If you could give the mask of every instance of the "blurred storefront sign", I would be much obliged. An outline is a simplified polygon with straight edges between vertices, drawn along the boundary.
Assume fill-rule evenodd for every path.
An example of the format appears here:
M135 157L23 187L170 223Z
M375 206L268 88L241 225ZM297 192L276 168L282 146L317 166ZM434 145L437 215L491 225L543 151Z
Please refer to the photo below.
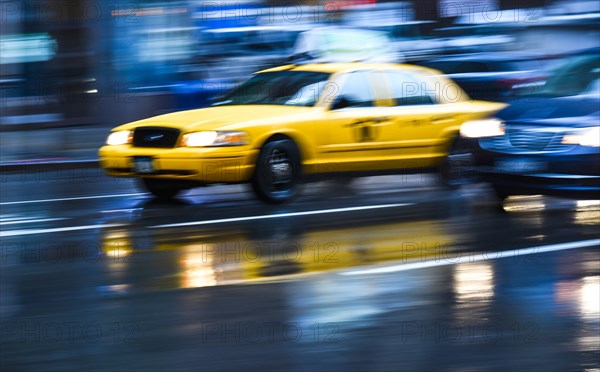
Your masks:
M0 64L22 63L47 61L51 59L55 56L57 47L56 40L46 33L40 34L0 36L0 49L3 53L0 53Z
M498 0L468 0L464 1L448 0L439 0L439 15L441 18L470 16L474 14L485 12L496 12L499 8Z

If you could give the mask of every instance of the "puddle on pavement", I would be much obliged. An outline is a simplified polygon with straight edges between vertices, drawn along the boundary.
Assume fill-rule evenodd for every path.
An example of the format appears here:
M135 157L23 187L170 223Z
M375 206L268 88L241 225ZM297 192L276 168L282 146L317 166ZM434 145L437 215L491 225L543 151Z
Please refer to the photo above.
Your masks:
M228 231L226 236L198 235L192 238L182 238L180 242L171 237L146 235L133 237L130 231L117 228L105 230L102 239L102 252L106 258L106 268L115 279L137 281L133 286L146 287L150 285L155 289L167 287L190 288L240 283L271 278L282 278L290 275L320 272L393 261L406 262L441 259L454 256L461 248L458 237L444 229L441 222L422 221L369 225L358 227L288 233L284 231L273 232L264 239L258 239L242 230Z

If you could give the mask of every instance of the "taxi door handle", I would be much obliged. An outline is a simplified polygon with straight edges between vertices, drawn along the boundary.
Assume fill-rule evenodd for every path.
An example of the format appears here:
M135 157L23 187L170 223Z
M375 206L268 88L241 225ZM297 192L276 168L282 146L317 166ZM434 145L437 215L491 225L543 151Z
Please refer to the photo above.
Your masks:
M344 125L346 126L344 127L350 127L363 126L366 124L370 124L370 123L374 124L378 124L390 121L390 117L378 117L374 118L369 118L359 119L352 123Z
M345 125L345 127L352 127L361 126L368 123L372 122L372 119L370 118L367 118L363 119L358 119L355 121L351 123Z
M438 124L447 123L453 121L454 121L455 117L453 116L442 116L440 117L436 117L432 118L432 123L434 124Z
M375 123L382 123L390 121L390 118L388 117L375 117L377 118L373 118L371 121Z
M427 123L427 120L419 119L412 119L414 120L410 120L406 123L417 126L420 125Z

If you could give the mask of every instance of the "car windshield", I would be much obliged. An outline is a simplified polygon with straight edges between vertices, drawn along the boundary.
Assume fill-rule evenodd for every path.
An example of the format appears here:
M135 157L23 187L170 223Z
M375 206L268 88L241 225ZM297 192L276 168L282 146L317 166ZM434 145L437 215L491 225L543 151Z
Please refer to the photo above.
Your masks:
M313 106L317 101L329 77L327 73L304 71L279 71L273 72L259 73L227 94L219 98L212 106L231 105L248 105L252 104L302 106Z
M591 55L585 55L572 58L568 63L564 64L553 72L553 76L549 79L539 92L534 94L551 97L556 97L577 95L585 93L591 86L594 81L600 77L600 58L596 53Z

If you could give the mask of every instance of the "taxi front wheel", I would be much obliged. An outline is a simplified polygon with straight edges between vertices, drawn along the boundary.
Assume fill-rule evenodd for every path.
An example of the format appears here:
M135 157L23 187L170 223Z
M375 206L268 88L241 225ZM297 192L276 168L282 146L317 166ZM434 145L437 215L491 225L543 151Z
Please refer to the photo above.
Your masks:
M286 201L293 197L297 192L300 175L300 169L301 165L299 149L295 143L288 139L285 139L268 142L264 145L259 154L257 161L255 172L252 179L252 187L257 197L266 202L271 203L281 203Z
M157 198L163 200L168 200L173 198L185 189L182 185L178 185L177 183L170 180L160 179L143 178L141 181L142 187L153 195Z

